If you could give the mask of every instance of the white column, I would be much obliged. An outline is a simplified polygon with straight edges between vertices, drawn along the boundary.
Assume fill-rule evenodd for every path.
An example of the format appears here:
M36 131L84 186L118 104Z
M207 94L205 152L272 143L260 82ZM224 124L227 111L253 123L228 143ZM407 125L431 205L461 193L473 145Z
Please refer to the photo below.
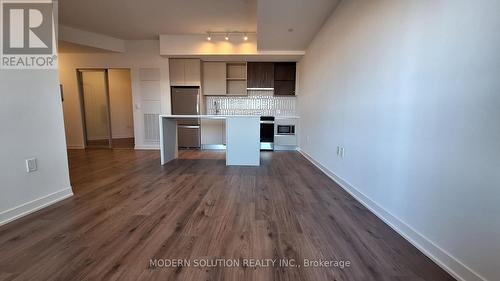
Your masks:
M175 119L169 118L160 117L160 141L161 163L163 165L172 160L177 158L178 153L177 140L177 125Z

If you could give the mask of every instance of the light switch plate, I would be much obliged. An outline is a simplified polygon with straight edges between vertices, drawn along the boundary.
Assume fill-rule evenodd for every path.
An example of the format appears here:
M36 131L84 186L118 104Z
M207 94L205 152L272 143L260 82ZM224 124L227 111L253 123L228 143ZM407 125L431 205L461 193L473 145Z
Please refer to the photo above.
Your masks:
M35 158L29 158L31 159L26 159L26 171L29 173L36 171L37 171L37 159Z

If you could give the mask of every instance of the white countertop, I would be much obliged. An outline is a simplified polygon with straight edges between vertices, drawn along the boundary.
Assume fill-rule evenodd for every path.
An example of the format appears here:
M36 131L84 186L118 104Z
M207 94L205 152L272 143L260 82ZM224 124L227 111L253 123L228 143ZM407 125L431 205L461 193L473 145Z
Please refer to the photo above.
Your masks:
M253 117L260 118L260 116L258 115L172 115L164 114L159 116L161 117L159 118L191 118L212 119L225 119L229 117L237 117L246 118ZM297 119L300 117L298 116L275 116L275 119Z

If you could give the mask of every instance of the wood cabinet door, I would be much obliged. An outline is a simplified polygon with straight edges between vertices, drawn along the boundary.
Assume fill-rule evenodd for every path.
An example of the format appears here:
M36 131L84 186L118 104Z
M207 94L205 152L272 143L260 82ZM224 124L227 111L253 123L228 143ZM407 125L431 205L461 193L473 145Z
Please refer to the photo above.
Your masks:
M285 81L279 80L281 81L275 81L274 90L274 94L277 95L295 95L295 81Z
M173 86L185 86L184 64L184 63L182 59L169 59L169 69L170 85Z
M203 62L203 95L226 95L227 90L226 89L226 62Z
M274 88L274 63L270 62L248 62L247 67L247 88Z
M274 79L276 80L291 81L295 81L296 77L296 63L294 62L277 62L279 63L275 63L275 75Z
M198 59L183 59L184 63L185 83L186 86L200 86L201 84L201 61Z

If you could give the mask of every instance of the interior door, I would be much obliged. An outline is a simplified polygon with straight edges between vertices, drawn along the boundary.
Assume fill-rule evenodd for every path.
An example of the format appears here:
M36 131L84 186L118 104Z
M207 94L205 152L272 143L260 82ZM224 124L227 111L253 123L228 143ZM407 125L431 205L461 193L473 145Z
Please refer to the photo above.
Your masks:
M107 70L97 70L78 70L79 74L84 128L85 142L87 147L111 147L111 132L109 102Z

